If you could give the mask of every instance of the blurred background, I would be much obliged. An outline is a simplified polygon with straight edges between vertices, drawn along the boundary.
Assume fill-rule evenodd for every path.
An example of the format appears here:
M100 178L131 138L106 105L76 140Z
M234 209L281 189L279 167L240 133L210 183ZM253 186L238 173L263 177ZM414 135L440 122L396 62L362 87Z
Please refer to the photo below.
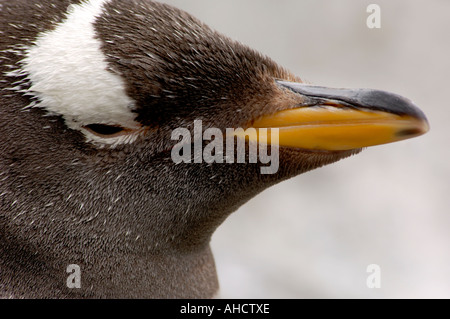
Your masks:
M214 235L212 242L223 298L450 298L450 98L450 1L442 0L372 0L244 0L161 0L189 12L219 31L264 53L308 82L319 85L338 87L361 87L387 90L410 98L426 113L432 130L424 136L401 142L369 148L359 155L299 176L269 189L253 199L229 217ZM376 2L381 8L381 29L368 29L366 6ZM381 267L381 288L369 289L366 284L367 268L372 263Z

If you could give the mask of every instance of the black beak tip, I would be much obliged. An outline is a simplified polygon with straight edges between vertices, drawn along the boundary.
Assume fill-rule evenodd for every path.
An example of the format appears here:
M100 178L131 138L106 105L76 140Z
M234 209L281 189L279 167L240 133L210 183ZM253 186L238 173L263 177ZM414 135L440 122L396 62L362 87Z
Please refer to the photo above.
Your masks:
M428 121L424 113L410 100L404 97L394 93L378 90L373 90L361 89L359 94L356 95L356 101L359 102L360 106L364 107L370 110L378 111L382 111L402 116L410 116L422 121L426 122L428 125Z

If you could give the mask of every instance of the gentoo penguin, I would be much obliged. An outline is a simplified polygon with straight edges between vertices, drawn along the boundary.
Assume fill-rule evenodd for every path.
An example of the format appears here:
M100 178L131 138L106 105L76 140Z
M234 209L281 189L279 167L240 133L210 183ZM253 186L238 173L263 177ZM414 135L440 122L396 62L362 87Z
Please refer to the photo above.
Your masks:
M211 298L218 292L218 281L209 243L212 234L228 215L264 189L281 181L360 152L363 147L401 140L425 133L429 128L424 114L409 100L392 93L366 89L336 89L306 84L267 57L214 31L187 13L167 5L147 0L0 0L0 122L0 297L15 298ZM202 129L215 128L225 133L227 128L266 128L279 129L279 145L274 141L272 147L279 150L279 167L275 174L261 174L262 163L175 162L171 156L175 141L171 133L179 127L194 131L195 120L202 120Z

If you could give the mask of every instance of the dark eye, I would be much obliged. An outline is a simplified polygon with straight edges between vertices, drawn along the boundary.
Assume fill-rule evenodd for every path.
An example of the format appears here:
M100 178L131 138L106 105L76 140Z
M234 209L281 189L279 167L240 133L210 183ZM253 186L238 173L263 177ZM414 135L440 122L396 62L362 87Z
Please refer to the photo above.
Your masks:
M92 133L102 137L113 137L119 135L125 131L125 130L126 129L121 126L117 125L97 124L88 124L90 125L86 125L83 127Z

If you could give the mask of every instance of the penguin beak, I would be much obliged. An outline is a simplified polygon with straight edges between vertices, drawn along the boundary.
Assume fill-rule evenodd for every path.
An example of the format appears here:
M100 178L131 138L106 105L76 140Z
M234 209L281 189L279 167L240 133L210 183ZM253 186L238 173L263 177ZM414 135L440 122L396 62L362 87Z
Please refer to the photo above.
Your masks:
M401 96L384 91L365 89L340 89L308 85L307 84L281 81L277 81L278 85L285 90L289 90L301 96L303 101L298 107L284 110L256 119L250 126L256 128L279 128L279 145L281 146L314 150L341 151L355 149L394 142L422 135L429 130L428 122L424 114L409 100Z

